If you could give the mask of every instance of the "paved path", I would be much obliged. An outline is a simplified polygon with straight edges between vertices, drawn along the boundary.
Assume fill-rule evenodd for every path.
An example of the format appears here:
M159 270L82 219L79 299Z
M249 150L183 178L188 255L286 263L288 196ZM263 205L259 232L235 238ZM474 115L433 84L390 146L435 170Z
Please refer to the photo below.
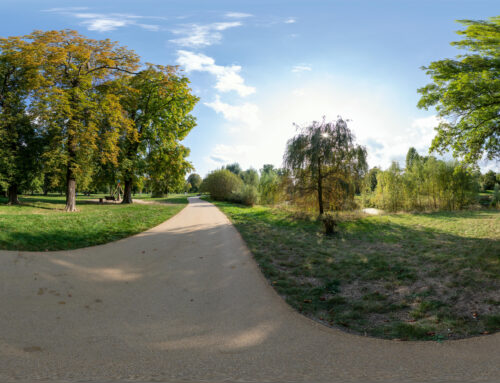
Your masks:
M238 382L451 382L500 381L500 334L440 344L436 343L387 341L356 336L324 327L294 312L279 298L261 275L240 237L223 214L210 204L193 197L188 207L167 222L136 236L106 245L71 251L46 253L0 252L0 381L31 381L35 378L55 380L137 381Z

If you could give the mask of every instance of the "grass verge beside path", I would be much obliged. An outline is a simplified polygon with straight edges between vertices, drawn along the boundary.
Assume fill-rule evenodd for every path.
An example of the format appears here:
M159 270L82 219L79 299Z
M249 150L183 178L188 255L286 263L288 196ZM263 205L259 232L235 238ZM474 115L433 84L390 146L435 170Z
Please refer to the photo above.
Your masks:
M20 198L21 206L7 206L1 204L6 201L0 199L0 249L5 250L40 251L67 250L107 243L139 233L159 224L176 214L187 204L187 197L183 195L173 195L162 199L150 199L168 203L151 205L139 204L126 205L116 204L97 204L86 201L97 197L93 196L88 197L78 196L77 205L78 212L72 213L64 213L65 201L64 197L24 196Z
M435 340L454 339L495 332L500 329L500 210L489 210L419 214L399 214L378 216L345 218L339 225L339 233L332 237L324 236L318 223L314 220L294 217L294 213L258 206L251 208L223 202L214 202L231 220L244 238L264 274L282 297L298 311L325 324L343 328L356 333L384 338L408 340Z

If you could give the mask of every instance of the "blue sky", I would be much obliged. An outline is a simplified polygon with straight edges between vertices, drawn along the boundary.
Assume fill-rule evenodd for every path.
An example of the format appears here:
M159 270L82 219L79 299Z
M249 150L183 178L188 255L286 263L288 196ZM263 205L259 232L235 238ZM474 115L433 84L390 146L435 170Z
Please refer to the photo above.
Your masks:
M348 119L359 143L367 146L370 166L388 166L392 160L403 160L410 145L425 153L431 143L436 123L433 111L421 111L416 106L419 96L416 90L429 81L420 67L438 59L454 56L459 52L448 44L459 38L454 32L461 28L456 19L483 19L500 14L498 1L480 0L381 0L233 1L183 0L100 1L90 0L0 0L0 36L25 35L35 29L74 29L91 38L110 38L136 51L144 61L165 65L181 65L191 82L192 89L201 99L194 111L198 124L183 143L191 149L190 160L201 175L228 163L239 162L243 168L252 167L259 169L265 162L280 166L286 142L296 131L293 122L302 125L322 118L335 119L338 115Z

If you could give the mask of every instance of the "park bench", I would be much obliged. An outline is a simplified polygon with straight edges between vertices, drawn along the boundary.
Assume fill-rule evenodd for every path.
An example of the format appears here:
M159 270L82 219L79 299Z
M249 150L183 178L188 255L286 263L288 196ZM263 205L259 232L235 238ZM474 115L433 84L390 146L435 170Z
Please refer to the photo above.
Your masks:
M99 198L99 203L103 204L103 201L105 198L106 201L116 201L116 197L114 196L106 196L103 198Z

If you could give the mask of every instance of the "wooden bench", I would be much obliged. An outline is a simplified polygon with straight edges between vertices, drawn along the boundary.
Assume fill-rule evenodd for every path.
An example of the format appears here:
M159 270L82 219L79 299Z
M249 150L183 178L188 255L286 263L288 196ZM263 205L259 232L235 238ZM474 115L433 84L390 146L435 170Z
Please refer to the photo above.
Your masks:
M116 200L115 196L105 196L105 200L108 201L116 201Z

